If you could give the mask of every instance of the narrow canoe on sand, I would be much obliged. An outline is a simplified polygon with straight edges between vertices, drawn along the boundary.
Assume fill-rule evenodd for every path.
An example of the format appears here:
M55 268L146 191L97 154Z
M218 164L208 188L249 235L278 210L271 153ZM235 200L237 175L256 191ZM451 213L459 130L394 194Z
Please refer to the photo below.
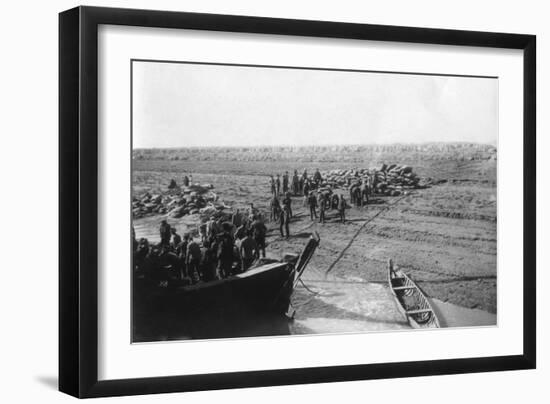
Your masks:
M416 328L440 328L440 323L426 296L416 284L402 271L394 266L391 258L388 264L388 276L389 286L400 310L404 313L411 327Z

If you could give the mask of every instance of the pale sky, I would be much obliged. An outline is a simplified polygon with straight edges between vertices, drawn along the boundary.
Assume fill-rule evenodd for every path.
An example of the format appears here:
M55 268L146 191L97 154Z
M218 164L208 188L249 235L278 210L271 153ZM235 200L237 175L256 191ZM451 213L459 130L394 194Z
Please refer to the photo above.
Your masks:
M442 142L472 142L496 145L498 130L498 80L493 78L474 78L355 72L323 71L296 69L200 65L175 63L133 62L133 148L216 146L363 144Z

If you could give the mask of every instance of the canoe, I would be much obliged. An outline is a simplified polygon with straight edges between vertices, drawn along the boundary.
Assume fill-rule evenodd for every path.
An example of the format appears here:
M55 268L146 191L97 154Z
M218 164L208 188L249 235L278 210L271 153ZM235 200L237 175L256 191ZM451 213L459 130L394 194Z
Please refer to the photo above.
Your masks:
M390 259L388 265L388 280L390 289L397 303L399 310L403 312L412 328L440 328L440 323L428 299L419 287L402 271L396 267L394 267L393 260Z

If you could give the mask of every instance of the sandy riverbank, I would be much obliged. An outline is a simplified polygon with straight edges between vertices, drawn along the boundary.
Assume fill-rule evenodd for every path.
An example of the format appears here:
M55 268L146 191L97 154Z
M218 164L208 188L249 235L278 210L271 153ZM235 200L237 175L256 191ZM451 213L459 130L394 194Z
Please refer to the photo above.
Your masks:
M378 197L368 207L347 209L347 224L338 223L335 211L329 211L326 224L312 223L300 197L293 198L294 218L290 226L291 236L289 240L281 239L276 224L268 224L268 255L278 259L286 252L299 253L312 230L320 233L321 243L304 275L304 282L312 289L321 291L320 295L301 307L296 318L294 332L327 332L351 330L365 331L403 327L403 319L398 318L386 285L386 261L391 257L436 303L448 326L488 325L496 322L496 277L496 161L444 161L415 163L400 159L414 166L419 175L446 180L432 188L414 191L403 198ZM192 173L195 181L212 183L221 200L236 208L244 208L250 202L262 208L267 207L269 196L267 173L275 163L239 162L238 173L221 172L215 164L196 165L192 161L178 162L139 161L134 167L135 193L162 189L172 177L177 178L184 173ZM134 220L137 237L157 239L160 216ZM181 233L195 228L199 217L185 216L180 219L167 219ZM296 303L301 304L310 295L299 287L295 294ZM295 168L280 166L278 172ZM192 169L197 167L202 167L200 173Z

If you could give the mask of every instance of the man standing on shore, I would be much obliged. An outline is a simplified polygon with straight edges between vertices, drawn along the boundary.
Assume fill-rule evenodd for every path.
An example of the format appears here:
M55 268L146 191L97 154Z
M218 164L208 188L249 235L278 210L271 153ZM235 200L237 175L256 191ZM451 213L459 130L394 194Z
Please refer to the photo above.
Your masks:
M252 236L252 231L249 231L243 239L241 243L239 251L241 259L242 270L243 272L249 269L255 260L259 258L259 253L257 244Z
M231 231L231 225L225 221L223 224L223 233L218 237L219 243L218 249L219 269L220 274L225 278L232 275L233 255L233 251L234 241L230 233Z
M276 193L278 197L280 194L281 183L280 176L278 173L276 176Z
M313 222L314 218L317 218L316 208L317 204L317 200L313 192L314 191L310 191L308 199L308 203L310 211L310 217Z
M300 184L300 192L303 192L303 189L304 185L307 181L308 180L307 169L304 169L302 176L301 175L299 186Z
M159 229L161 241L161 243L164 247L164 245L168 246L170 245L171 231L171 227L167 222L166 220L162 220Z
M325 217L325 208L326 210L325 195L321 192L319 192L318 195L319 215L319 223L323 223L324 225Z
M189 243L188 242L186 258L187 275L193 283L197 283L200 279L200 265L202 257L202 253L199 245L192 237Z
M217 279L216 269L218 260L217 259L217 252L218 246L216 240L212 239L211 241L207 241L204 245L203 251L204 249L201 271L202 279L207 282L213 280Z
M265 225L260 218L256 218L252 224L251 228L253 233L253 237L257 245L258 250L262 252L262 257L266 258L265 257L265 246L266 248L265 240L267 229Z
M309 181L306 181L304 184L303 190L304 200L304 207L306 206L308 195L309 195L310 187Z
M318 168L317 168L314 174L313 180L316 184L316 185L318 188L322 181L322 177L320 172Z
M175 227L171 227L172 244L172 248L175 250L176 250L182 241L182 239L180 235L177 232Z
M186 275L187 277L187 264L186 255L190 237L189 234L185 233L182 241L176 250L176 253L178 256L180 264L180 276L182 280Z
M289 190L289 177L288 172L287 170L283 176L283 192L286 196L286 194Z
M294 173L292 181L292 191L294 194L295 195L299 195L299 179L297 171L298 170L294 170Z
M272 195L276 195L276 187L275 180L272 174L270 177L270 181L271 193Z
M341 222L344 223L345 223L345 214L346 202L343 194L341 195L340 195L338 200L338 204L337 206Z
M284 204L283 208L280 213L280 229L281 237L285 237L284 233L283 232L283 226L286 232L286 237L288 240L289 236L289 230L290 216L288 208L288 206Z
M292 218L293 217L291 203L292 203L292 199L291 198L290 193L287 192L282 202L284 208L285 207L288 209L290 218Z
M280 204L278 199L276 195L273 195L273 196L270 201L270 221L275 222L278 220L279 216Z

